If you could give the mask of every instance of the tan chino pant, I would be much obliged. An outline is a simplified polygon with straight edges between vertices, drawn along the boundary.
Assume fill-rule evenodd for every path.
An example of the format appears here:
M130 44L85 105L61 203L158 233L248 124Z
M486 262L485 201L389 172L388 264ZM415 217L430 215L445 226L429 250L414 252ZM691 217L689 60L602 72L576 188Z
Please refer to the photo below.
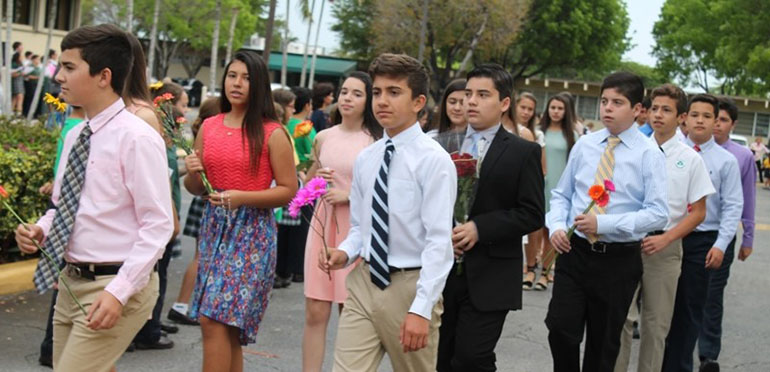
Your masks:
M674 308L678 282L681 271L682 253L682 245L681 240L676 240L659 252L650 256L643 254L642 259L644 271L640 285L632 302L621 337L621 346L614 372L627 372L630 357L632 338L633 322L639 319L640 314L637 308L637 298L641 292L640 348L637 372L660 372L662 365L665 348L665 341L671 324Z
M150 316L158 295L158 274L154 271L147 286L130 298L123 308L122 316L110 330L92 330L86 326L88 324L82 312L61 283L58 284L60 289L56 302L53 320L53 363L55 372L87 371L92 372L108 372L124 352L136 334ZM115 276L98 276L93 281L69 275L68 270L64 270L63 275L73 291L87 311L99 295Z
M404 353L399 340L400 328L415 297L417 280L419 276L419 270L397 272L391 274L391 283L385 290L381 290L373 284L370 278L369 265L362 262L348 276L346 282L348 297L341 312L336 340L333 372L372 372L376 371L385 354L388 354L393 370L401 372L410 371L420 372L436 370L439 330L443 306L441 298L433 308L430 322L427 347L415 352Z

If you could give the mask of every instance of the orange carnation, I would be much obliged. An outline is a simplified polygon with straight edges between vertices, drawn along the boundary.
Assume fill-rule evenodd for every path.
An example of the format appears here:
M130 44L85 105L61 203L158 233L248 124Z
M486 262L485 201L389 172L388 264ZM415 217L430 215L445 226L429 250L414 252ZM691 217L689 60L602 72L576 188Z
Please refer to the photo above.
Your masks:
M603 186L599 185L594 185L589 188L589 189L588 193L591 199L596 202L602 197L605 192L605 188Z
M303 137L308 135L311 131L313 129L313 125L311 121L307 120L306 120L296 125L294 129L293 137L296 139L297 138Z
M0 197L4 198L8 198L9 196L9 195L5 188L1 185L0 186Z

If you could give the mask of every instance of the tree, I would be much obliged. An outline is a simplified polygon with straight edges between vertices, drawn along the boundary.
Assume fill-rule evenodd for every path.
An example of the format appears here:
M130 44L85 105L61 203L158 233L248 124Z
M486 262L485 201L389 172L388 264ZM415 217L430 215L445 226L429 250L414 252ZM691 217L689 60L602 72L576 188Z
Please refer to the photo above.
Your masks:
M232 55L233 40L235 32L235 28L237 23L237 18L240 8L235 6L232 10L232 15L229 27L226 55L225 60L228 61L231 59ZM267 47L268 43L266 41L266 50L270 50ZM272 27L272 25L268 23L268 28ZM270 1L276 1L272 0Z
M677 79L683 86L694 84L707 92L713 87L709 84L709 76L714 76L717 72L717 62L715 56L719 34L718 26L721 22L713 11L714 0L679 0L664 2L659 20L654 24L653 33L656 43L653 49L653 53L658 59L657 68L668 78L672 80Z
M133 31L133 26L134 4L134 0L127 0L126 31L130 33Z
M161 0L154 0L154 5L152 19L152 24L150 34L149 52L148 59L148 63L149 69L148 74L148 78L151 78L155 60L157 41L158 26L160 11L160 6Z
M11 59L12 33L13 13L14 15L13 9L14 1L6 1L5 16L5 21L6 27L5 32L5 36L4 64L6 67L2 78L3 82L3 90L4 94L3 105L4 112L11 114L13 109L11 106Z
M220 26L222 14L222 0L216 0L215 16L215 21L214 32L212 36L211 52L210 67L210 83L209 88L213 90L216 85L216 79L217 75L216 72L218 65L219 36Z
M306 77L307 59L309 50L309 46L312 27L313 21L313 15L315 4L315 0L312 0L312 6L308 9L308 0L300 0L300 6L302 10L302 15L304 20L308 21L308 27L303 57L303 64L301 72L300 82L300 86L304 86Z
M274 26L275 20L276 0L270 0L269 7L269 13L268 17L266 30L265 35L265 46L263 52L263 58L267 64L268 62L272 44Z
M375 10L375 0L338 0L333 2L332 13L337 22L330 29L340 35L340 47L337 54L350 58L366 61L373 60L375 45L370 41L375 38L371 27Z

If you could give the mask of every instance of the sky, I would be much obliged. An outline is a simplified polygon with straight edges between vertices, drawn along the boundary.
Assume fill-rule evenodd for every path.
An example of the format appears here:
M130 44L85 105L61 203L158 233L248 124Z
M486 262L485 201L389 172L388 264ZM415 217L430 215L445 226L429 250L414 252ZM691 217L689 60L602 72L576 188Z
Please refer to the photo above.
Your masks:
M652 66L656 64L656 59L650 55L654 41L651 33L654 25L659 16L661 8L665 0L626 0L628 14L631 21L628 32L633 47L623 55L623 59ZM314 20L317 20L320 14L321 2L325 2L320 35L318 41L319 45L326 48L327 54L339 49L339 35L331 30L334 20L331 11L332 4L327 0L315 0ZM307 23L302 20L298 0L277 0L276 18L285 19L287 11L287 1L290 7L289 20L291 37L297 38L299 42L304 43L307 33ZM318 24L314 22L311 37L311 45L313 44ZM309 0L312 4L313 0Z

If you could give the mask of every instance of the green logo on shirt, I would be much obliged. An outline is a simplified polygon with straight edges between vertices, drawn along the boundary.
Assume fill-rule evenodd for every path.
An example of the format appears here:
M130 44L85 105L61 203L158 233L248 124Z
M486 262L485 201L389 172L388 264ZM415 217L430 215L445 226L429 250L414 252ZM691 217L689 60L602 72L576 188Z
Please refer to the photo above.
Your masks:
M678 160L680 161L677 161L675 165L676 165L677 168L684 168L685 164L682 160Z

